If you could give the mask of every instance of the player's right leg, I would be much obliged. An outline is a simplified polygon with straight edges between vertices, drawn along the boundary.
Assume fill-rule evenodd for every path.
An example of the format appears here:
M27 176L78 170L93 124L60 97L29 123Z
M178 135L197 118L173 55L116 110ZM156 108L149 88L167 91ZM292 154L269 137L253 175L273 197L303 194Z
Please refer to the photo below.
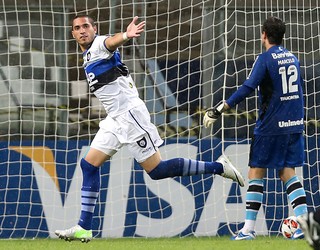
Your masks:
M88 243L92 238L92 230L87 230L83 229L80 225L77 225L75 226L65 230L56 230L55 233L60 239L63 239L67 241L77 240Z
M68 229L62 230L56 230L55 233L59 238L64 239L68 241L76 240L80 240L82 242L89 242L92 238L92 223L93 215L97 199L99 194L100 188L100 171L99 167L93 165L89 162L99 163L101 165L105 160L107 158L105 154L95 149L91 148L88 153L86 157L81 159L80 164L82 170L83 178L82 186L81 191L81 210L80 217L79 221L77 225Z
M80 218L78 224L68 229L62 230L56 230L55 233L59 238L69 241L74 240L79 240L83 242L89 242L92 238L92 221L95 207L100 191L100 166L114 154L121 145L116 137L111 133L103 129L100 129L91 144L90 149L84 158L81 159L80 164L82 171L83 179L81 191L81 209Z
M99 194L100 188L100 173L99 168L94 166L87 161L82 157L80 164L82 170L83 176L83 181L81 191L81 210L80 219L77 225L68 229L64 230L56 230L55 233L59 238L64 239L68 241L77 240L84 242L89 242L92 238L92 220L96 202Z
M233 240L250 240L255 239L256 235L254 229L257 217L257 215L261 206L263 199L263 179L261 178L257 178L249 180L249 185L247 190L246 199L246 203L245 222L244 226L236 235L231 238Z
M251 240L255 239L256 235L254 230L257 217L260 208L262 204L263 198L263 191L264 183L263 179L266 170L262 168L256 168L250 167L248 175L249 179L249 183L246 195L246 203L245 222L243 227L236 235L231 238L233 240Z

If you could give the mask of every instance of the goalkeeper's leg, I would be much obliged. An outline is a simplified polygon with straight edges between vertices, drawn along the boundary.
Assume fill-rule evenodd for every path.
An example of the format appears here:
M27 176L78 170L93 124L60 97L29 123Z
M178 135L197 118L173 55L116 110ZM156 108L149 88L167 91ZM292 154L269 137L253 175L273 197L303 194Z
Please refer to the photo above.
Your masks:
M263 187L264 185L263 180L260 175L259 178L255 178L250 180L249 183L246 196L246 205L245 222L244 227L231 239L236 240L250 240L255 239L256 235L255 231L254 229L257 217L258 212L261 206L263 199Z
M305 191L298 177L295 175L294 168L284 168L281 172L281 173L285 172L289 172L292 177L288 180L284 182L285 186L289 200L293 209L295 216L298 218L306 214L307 214L306 195ZM304 238L304 233L299 227L295 232L292 237L292 239L299 239Z

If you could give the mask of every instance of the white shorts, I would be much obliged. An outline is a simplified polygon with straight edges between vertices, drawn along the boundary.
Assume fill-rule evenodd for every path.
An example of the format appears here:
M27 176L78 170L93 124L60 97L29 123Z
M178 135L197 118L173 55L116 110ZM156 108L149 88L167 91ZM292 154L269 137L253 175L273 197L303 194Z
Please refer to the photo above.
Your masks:
M95 136L91 144L91 147L103 152L110 156L114 155L122 146L127 145L134 158L140 163L144 161L155 153L163 142L155 125L151 123L150 115L145 105L140 105L114 118L107 116L107 118L101 121L99 125L99 130Z

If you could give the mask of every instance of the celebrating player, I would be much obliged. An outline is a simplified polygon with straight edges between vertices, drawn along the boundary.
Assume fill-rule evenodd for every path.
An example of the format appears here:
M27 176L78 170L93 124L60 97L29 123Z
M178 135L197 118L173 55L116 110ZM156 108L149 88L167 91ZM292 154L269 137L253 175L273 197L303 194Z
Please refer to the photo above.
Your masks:
M269 17L263 24L261 39L266 51L258 56L251 72L247 79L243 84L227 101L219 103L216 107L208 110L205 115L203 121L205 128L213 123L218 119L222 112L236 105L246 98L254 89L258 88L259 98L259 112L255 127L250 150L249 164L250 168L248 173L249 183L246 196L246 213L244 226L233 239L238 240L253 239L257 236L254 230L257 215L262 203L264 182L263 179L266 173L266 169L276 169L285 186L287 193L295 214L298 218L307 213L306 195L301 183L295 173L295 167L299 167L303 165L304 159L304 141L303 136L304 124L303 120L304 116L302 83L303 83L300 72L300 64L298 60L294 55L281 45L285 31L285 25L283 21L276 17ZM293 236L294 239L303 237L303 233L300 228Z
M167 160L162 160L158 148L163 142L158 133L157 129L150 121L150 115L145 104L138 96L138 92L126 66L121 61L119 52L117 48L122 45L130 39L138 37L144 31L145 21L136 24L139 17L134 17L124 33L119 33L112 36L97 35L97 27L91 16L75 16L72 23L72 34L83 52L84 68L90 89L101 102L106 110L107 116L99 125L99 130L91 144L90 149L80 163L83 175L83 180L81 192L81 213L78 225L66 230L58 230L54 232L58 237L68 240L80 240L85 243L92 239L92 219L96 202L100 188L100 176L99 167L120 149L123 145L127 145L130 152L152 179L157 180L169 177L182 176L189 176L199 174L217 174L238 182L240 186L244 186L244 181L241 175L228 159L223 156L215 162L206 162L188 159L178 158Z

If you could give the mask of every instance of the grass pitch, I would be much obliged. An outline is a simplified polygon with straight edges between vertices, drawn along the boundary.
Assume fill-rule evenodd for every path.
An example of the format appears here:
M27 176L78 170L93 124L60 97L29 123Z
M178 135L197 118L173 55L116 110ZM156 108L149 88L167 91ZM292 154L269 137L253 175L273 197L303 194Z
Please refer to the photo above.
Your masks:
M78 241L67 242L59 239L20 239L0 240L0 249L38 250L42 249L49 250L62 250L66 249L71 250L82 250L91 249L98 250L102 249L123 250L134 250L138 249L155 250L201 250L272 250L284 249L297 250L311 249L307 244L305 240L288 240L281 237L265 237L261 236L251 241L231 241L229 237L207 237L163 238L131 238L109 239L95 239L88 243L82 243Z

